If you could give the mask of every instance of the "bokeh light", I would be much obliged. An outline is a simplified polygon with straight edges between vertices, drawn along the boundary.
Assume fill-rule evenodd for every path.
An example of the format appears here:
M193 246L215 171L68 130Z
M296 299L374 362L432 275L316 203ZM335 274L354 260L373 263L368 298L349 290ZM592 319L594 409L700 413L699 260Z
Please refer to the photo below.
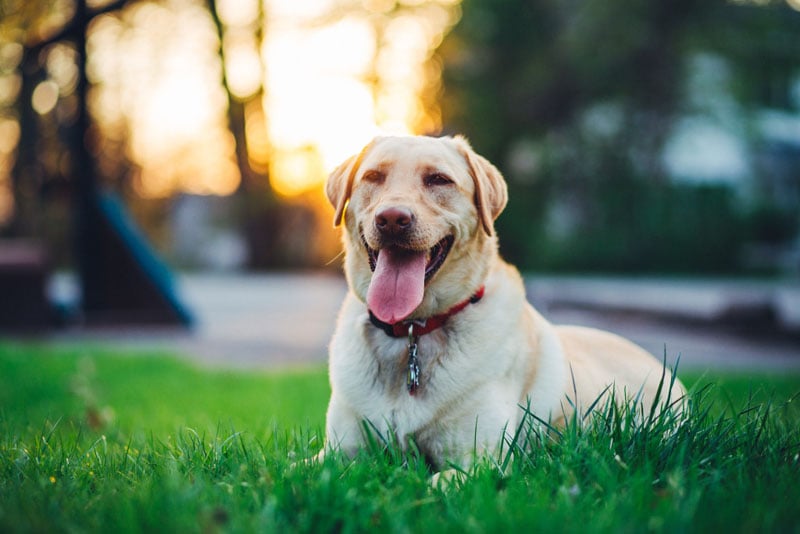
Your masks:
M32 105L34 110L41 115L49 114L55 107L58 101L59 95L59 89L57 84L53 81L47 80L38 84L33 93L32 98Z
M158 3L144 2L134 4L115 15L104 16L93 24L89 36L90 77L99 89L93 93L93 110L104 134L114 136L112 130L120 125L128 131L128 156L138 167L133 182L135 190L144 197L164 197L179 192L226 195L236 190L241 179L234 159L235 145L227 129L224 93L219 83L222 68L218 53L219 44L216 32L207 12L200 3L174 0Z
M428 59L454 18L451 2L421 4L394 17L375 16L374 13L386 13L397 6L394 2L364 2L362 8L323 24L317 23L320 11L332 3L323 1L289 2L273 0L271 13L280 17L267 34L264 56L267 67L265 107L269 118L269 134L273 147L270 179L273 189L280 194L291 196L321 185L327 174L347 157L355 153L376 134L430 133L441 127L435 110L427 109L423 103L423 92L431 86L425 68ZM299 165L286 163L283 159L296 160L301 152L319 160L320 164Z
M453 0L405 6L402 15L385 15L398 6L393 2L364 2L362 6L322 0L266 0L262 7L256 0L243 1L221 0L217 10L225 31L222 46L226 83L233 97L244 102L263 91L262 109L247 107L245 123L249 162L254 169L269 172L271 186L280 196L293 196L321 186L328 172L378 133L423 133L439 128L438 114L424 106L421 95L430 86L425 64L453 19ZM235 165L235 144L227 136L226 104L221 86L220 44L210 15L201 3L188 0L135 3L118 14L103 16L92 25L89 40L91 78L98 90L93 92L93 110L105 135L114 137L113 129L128 129L128 155L139 168L134 180L137 193L147 197L163 197L179 191L224 195L236 190L241 179ZM38 112L54 107L53 90L67 84L71 74L62 69L42 90Z
M102 173L112 180L121 180L142 198L164 198L180 193L228 195L239 189L242 178L236 140L231 132L228 96L242 105L246 157L251 171L268 176L272 190L283 198L320 190L329 171L379 133L434 133L440 128L439 114L434 104L439 72L430 68L430 56L456 18L458 0L424 2L385 0L217 0L217 22L203 0L142 0L94 18L87 31L87 74L90 84L88 103L93 122L91 150ZM45 46L40 54L44 75L34 86L30 104L43 121L73 123L77 116L78 51L68 39ZM13 114L0 121L1 220L7 220L13 201L10 176L21 128ZM28 26L19 21L19 42L37 43L56 33L74 14L74 3L65 0L48 5L47 14L39 13ZM0 105L10 108L19 96L22 79L18 71L24 48L12 39L0 45ZM63 169L64 176L70 173L68 164L47 167ZM104 1L89 2L89 8L105 7Z

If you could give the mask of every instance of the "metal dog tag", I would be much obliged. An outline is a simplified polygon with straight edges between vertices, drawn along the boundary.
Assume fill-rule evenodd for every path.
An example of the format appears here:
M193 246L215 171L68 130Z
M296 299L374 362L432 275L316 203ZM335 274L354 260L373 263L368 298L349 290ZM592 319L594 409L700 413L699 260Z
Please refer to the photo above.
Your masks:
M414 334L414 325L413 323L409 325L408 342L408 364L406 385L410 395L414 395L420 383L420 372L417 352L418 348L417 344L418 338Z

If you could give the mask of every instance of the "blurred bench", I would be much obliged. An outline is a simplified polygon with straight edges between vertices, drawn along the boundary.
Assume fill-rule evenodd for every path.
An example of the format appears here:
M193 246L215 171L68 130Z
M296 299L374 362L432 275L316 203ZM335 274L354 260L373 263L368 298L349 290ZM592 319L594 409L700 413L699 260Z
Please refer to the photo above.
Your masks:
M0 330L33 329L47 326L51 319L51 312L46 292L48 269L47 255L42 245L34 241L18 240L0 240Z

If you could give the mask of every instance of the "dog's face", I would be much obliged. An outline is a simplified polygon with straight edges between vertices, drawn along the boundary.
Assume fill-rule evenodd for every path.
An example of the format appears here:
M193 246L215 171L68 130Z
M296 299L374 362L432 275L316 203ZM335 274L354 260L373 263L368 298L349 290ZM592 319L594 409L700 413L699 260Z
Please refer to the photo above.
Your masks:
M484 278L496 249L493 222L505 206L507 195L505 182L495 167L474 152L463 138L383 137L374 140L358 155L349 159L332 173L325 190L336 211L335 225L345 222L346 272L351 287L381 321L395 323L405 319L426 317L443 311L470 296Z

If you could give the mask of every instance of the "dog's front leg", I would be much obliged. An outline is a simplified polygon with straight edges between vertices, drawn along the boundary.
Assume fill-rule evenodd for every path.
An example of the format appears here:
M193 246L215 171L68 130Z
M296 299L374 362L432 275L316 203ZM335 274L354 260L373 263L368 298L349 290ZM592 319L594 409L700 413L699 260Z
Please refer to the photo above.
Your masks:
M451 488L455 484L463 483L481 460L489 459L500 461L501 452L516 442L515 434L517 430L519 408L508 402L485 403L477 415L464 417L451 427L451 432L441 432L448 437L447 445L438 451L441 461L437 464L442 470L434 474L431 481L432 485L441 489ZM499 401L498 394L485 397Z
M328 452L339 451L348 457L354 456L363 443L361 424L361 419L333 394L330 401L326 418L326 432L325 443L321 451L314 457L314 461L322 461Z

